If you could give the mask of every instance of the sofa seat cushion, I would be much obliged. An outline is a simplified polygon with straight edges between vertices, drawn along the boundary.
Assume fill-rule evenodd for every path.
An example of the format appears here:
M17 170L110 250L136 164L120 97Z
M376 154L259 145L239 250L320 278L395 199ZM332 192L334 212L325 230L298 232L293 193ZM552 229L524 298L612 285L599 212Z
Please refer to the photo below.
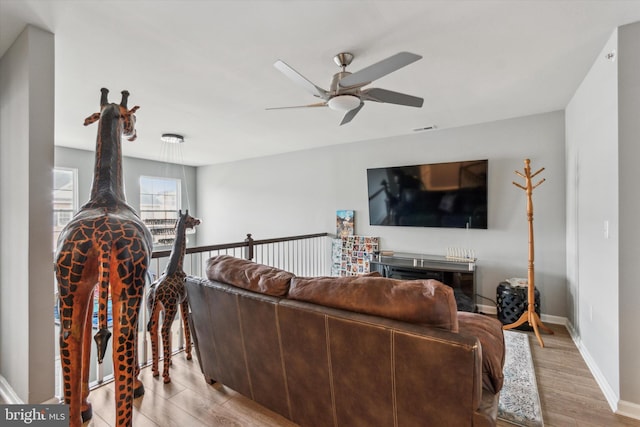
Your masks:
M345 277L320 277L312 278L296 277L292 279L288 298L355 312L380 316L392 319L421 324L444 329L454 332L458 331L457 310L453 289L435 280L399 280L375 276L349 276Z
M273 296L281 297L287 294L293 274L277 268L267 266L243 259L234 257L229 255L220 255L210 258L207 262L207 268L206 273L209 280L221 282L241 288L256 292Z
M505 348L503 331L501 322L494 318L481 314L465 312L458 312L459 333L468 335L475 336L480 340L482 354L483 388L492 393L497 393L501 390L504 379L503 370L505 358Z

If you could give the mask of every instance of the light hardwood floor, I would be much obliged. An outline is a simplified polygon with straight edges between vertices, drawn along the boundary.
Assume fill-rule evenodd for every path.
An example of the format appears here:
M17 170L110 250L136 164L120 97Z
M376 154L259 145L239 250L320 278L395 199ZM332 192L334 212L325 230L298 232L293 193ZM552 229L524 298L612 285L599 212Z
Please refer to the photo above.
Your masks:
M541 334L545 347L541 348L533 332L529 332L531 349L543 414L543 418L545 427L621 427L640 426L640 421L617 415L612 412L605 398L570 336L565 326L544 323L554 331L554 335ZM499 421L498 426L510 426L510 424Z
M276 426L295 427L293 423L229 389L218 384L208 385L204 380L196 360L186 361L183 354L174 355L171 373L172 383L165 385L160 378L153 378L149 368L143 368L141 378L146 388L145 396L136 400L134 411L134 426L139 427L169 426L190 427L207 426L270 427ZM530 342L542 407L545 427L586 426L596 427L640 426L640 421L613 414L567 331L563 326L546 324L555 331L554 335L542 335L546 348L541 348L532 332ZM100 427L112 426L115 417L113 384L108 384L93 390L90 397L94 410L94 418L84 425ZM511 424L499 421L497 425L505 427Z

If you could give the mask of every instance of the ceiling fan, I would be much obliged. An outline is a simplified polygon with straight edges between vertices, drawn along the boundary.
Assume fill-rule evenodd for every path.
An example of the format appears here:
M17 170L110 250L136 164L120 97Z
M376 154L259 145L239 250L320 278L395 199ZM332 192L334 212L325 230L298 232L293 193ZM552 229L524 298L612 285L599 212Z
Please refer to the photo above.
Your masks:
M416 107L422 107L424 99L417 97L380 88L361 89L375 80L414 62L422 58L421 56L407 52L400 52L354 73L346 71L346 67L352 62L354 54L344 52L336 55L333 60L343 70L333 75L329 90L318 87L280 59L274 63L275 67L295 83L302 87L315 96L323 100L322 102L306 105L286 107L277 107L267 108L268 110L279 109L314 107L328 107L334 110L346 112L340 124L343 125L350 122L363 107L365 101L370 101Z

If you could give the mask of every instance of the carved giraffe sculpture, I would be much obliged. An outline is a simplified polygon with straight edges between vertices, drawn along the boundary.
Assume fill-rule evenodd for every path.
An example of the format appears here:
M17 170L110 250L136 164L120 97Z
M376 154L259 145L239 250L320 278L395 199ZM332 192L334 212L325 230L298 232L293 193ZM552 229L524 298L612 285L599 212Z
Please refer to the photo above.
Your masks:
M184 214L179 210L179 217L175 225L176 235L168 263L162 275L150 286L147 296L147 302L150 313L150 318L147 328L151 335L152 351L152 370L153 376L158 376L159 355L158 332L160 313L164 312L161 332L164 362L163 363L163 383L170 383L169 367L171 363L171 327L177 312L179 304L185 336L185 350L187 360L191 360L191 342L188 324L188 302L186 298L185 278L186 274L183 270L183 262L186 249L186 238L185 233L187 229L191 229L200 224L200 220L190 216L187 210Z
M89 201L84 205L60 234L55 257L55 268L58 285L61 325L59 339L65 403L70 405L69 421L71 427L77 427L92 417L91 406L87 399L89 394L88 384L94 289L99 285L99 330L95 336L99 363L103 360L111 333L107 328L107 299L111 292L114 341L113 346L116 410L115 426L132 426L132 399L143 394L145 389L138 379L137 346L138 315L144 291L146 271L149 263L152 244L151 234L133 209L126 203L124 191L121 152L121 134L132 141L136 138L134 113L139 107L127 110L128 92L123 90L121 104L107 103L108 90L103 88L101 92L100 111L85 119L85 126L98 120L94 177Z

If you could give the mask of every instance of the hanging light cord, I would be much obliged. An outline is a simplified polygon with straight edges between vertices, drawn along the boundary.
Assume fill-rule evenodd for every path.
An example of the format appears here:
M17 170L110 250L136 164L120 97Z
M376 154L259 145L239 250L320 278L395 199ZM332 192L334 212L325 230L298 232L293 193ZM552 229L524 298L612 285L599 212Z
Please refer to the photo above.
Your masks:
M169 172L170 164L177 164L181 165L182 171L182 178L184 182L184 186L187 204L187 210L191 208L190 203L189 190L187 182L186 171L181 144L170 143L168 142L162 142L161 158L164 159L164 171L163 176L169 177Z

